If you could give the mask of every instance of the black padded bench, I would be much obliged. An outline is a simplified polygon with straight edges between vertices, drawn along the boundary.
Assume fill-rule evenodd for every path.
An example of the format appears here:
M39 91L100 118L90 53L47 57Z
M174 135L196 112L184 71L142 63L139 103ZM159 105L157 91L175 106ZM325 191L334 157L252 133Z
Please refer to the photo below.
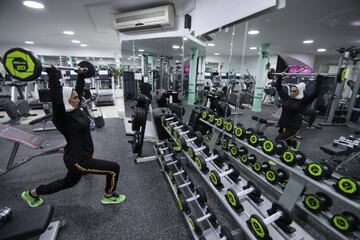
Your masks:
M42 207L26 209L24 210L12 210L12 215L9 221L4 223L0 227L0 240L22 240L39 236L39 240L50 240L56 239L57 233L60 226L60 221L50 223L52 217L54 212L53 206L48 205Z

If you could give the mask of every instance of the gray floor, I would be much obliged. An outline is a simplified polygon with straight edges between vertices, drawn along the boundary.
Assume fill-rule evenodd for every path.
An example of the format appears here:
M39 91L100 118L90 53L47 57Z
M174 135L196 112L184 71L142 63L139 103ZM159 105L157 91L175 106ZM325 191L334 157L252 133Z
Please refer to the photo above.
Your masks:
M124 125L121 119L106 119L106 127L92 132L95 145L95 157L119 162L121 169L118 191L128 196L126 202L117 206L104 206L100 203L105 183L105 178L101 176L86 175L74 188L44 197L47 204L54 205L55 209L54 220L66 220L67 224L58 235L58 239L167 239L190 239L191 235L162 175L156 162L134 164L134 157L127 142L128 138L124 136ZM22 191L36 186L42 183L46 183L64 176L67 170L63 164L61 155L51 155L45 157L37 158L7 174L0 177L0 206L7 206L15 210L27 207L20 197ZM0 162L4 163L9 155L11 144L4 140L0 139L2 158ZM22 145L19 150L19 158L25 157L35 153L31 148ZM30 132L32 128L27 125L22 125L17 127ZM49 137L57 132L39 133Z

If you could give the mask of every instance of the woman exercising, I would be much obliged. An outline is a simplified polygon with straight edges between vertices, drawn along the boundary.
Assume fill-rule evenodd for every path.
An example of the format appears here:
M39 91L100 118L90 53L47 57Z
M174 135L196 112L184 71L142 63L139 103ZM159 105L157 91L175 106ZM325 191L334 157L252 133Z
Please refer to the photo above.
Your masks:
M302 119L301 114L306 110L306 106L310 104L318 95L320 91L321 83L321 77L318 76L316 79L316 84L315 89L312 94L307 96L303 94L306 87L306 84L302 82L296 85L292 85L290 88L290 92L289 96L283 89L282 84L282 77L286 74L282 73L277 79L276 84L276 88L280 98L281 99L282 111L278 124L279 126L279 134L276 138L276 140L285 140L290 147L291 145L293 150L297 151L300 144L299 142L293 139L299 132L301 127L301 123Z
M90 120L80 109L80 100L83 93L85 82L85 75L79 70L75 90L70 87L62 87L59 80L61 76L60 72L54 67L46 69L49 79L50 96L53 108L53 122L56 127L64 136L67 142L64 151L64 163L68 170L67 175L62 179L57 180L48 184L39 186L35 189L23 192L21 196L27 203L31 207L39 207L45 202L40 196L57 192L74 186L81 178L85 174L89 174L106 175L106 182L105 193L101 201L102 204L119 204L125 200L126 196L115 193L120 167L116 162L100 160L93 158L94 148L92 138L90 131Z

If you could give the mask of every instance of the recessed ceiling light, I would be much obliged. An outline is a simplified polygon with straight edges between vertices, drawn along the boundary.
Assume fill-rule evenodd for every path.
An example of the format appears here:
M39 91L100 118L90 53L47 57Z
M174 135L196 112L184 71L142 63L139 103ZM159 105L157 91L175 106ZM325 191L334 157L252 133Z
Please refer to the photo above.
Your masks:
M251 35L255 35L259 34L259 31L257 30L252 30L248 31L248 34Z
M128 60L131 60L133 58L129 57L128 56Z
M352 27L353 26L357 26L356 27L360 26L360 20L355 21L351 22Z
M68 35L74 35L75 33L74 32L69 30L65 30L64 32L63 30L63 34Z
M174 61L177 63L179 63L179 60Z
M35 43L32 41L25 41L25 44L33 45Z
M139 52L144 52L144 49L138 49Z
M319 48L318 47L317 52L326 52L328 50L324 48Z
M85 44L80 44L81 47L87 47L89 45Z
M216 45L213 43L208 43L207 45L210 47L214 47Z
M41 2L31 1L23 1L23 5L24 5L28 7L38 9L42 9L44 8L44 4L40 3Z
M181 47L178 45L173 45L172 48L175 49L179 49Z
M104 59L102 58L98 59L101 61Z
M76 43L79 44L81 42L78 40L72 40L72 43Z
M86 59L91 59L88 57L86 57Z
M311 44L315 42L312 40L305 40L304 39L303 44Z
M221 54L219 53L214 53L214 55L218 56L219 55Z
M137 55L141 57L142 55L143 54L139 54Z
M78 59L76 56L74 59Z
M257 50L257 47L251 47L248 49L253 50Z
M183 37L184 42L185 41L189 39L187 37Z

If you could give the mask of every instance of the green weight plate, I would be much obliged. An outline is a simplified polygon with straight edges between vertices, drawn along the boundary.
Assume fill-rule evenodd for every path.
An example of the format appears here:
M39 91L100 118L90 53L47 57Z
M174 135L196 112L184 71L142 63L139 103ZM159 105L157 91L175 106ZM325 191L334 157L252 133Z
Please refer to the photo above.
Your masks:
M308 174L314 177L318 177L322 176L323 172L323 170L321 166L322 165L320 165L316 163L312 163L310 164L309 164L307 168Z
M256 162L257 163L254 163L252 167L254 171L258 173L262 171L261 170L262 168L260 163Z
M209 115L209 119L207 120L211 123L214 123L215 121L215 116L213 115Z
M226 122L225 125L225 130L230 133L232 132L233 128L233 123L231 122Z
M247 164L248 160L248 156L245 154L241 156L241 161L242 163Z
M237 146L233 146L230 148L230 152L232 156L237 156L238 154L238 150Z
M213 171L211 171L209 177L214 186L218 186L219 183L216 175L215 175Z
M226 196L228 200L233 207L237 207L237 202L236 197L232 192L228 190L226 194Z
M313 212L317 212L321 210L321 204L319 200L315 195L311 194L306 194L303 202L305 207L309 210Z
M179 197L177 199L179 209L182 211L183 211L183 206L181 201Z
M282 156L281 159L285 164L291 165L295 164L295 159L296 161L294 154L292 152L286 151L285 151Z
M331 220L332 225L339 230L344 232L348 232L350 228L350 224L346 218L344 216L340 215L334 215Z
M251 135L249 140L251 144L256 144L258 141L258 139L256 135Z
M195 162L199 170L202 170L203 168L200 158L197 156L195 158Z
M337 189L342 193L343 193L350 196L354 195L359 192L358 188L358 184L353 180L349 178L343 177L341 178L340 178L336 184Z
M243 128L239 127L235 128L235 136L238 138L242 138L244 135Z
M265 153L273 153L275 148L275 147L272 141L270 140L265 140L262 145L262 148Z
M208 113L205 111L203 111L201 115L202 119L206 120L207 118Z
M217 118L216 122L216 126L220 128L224 127L223 126L223 122L224 120L220 117L218 118Z
M248 221L248 225L251 231L257 239L268 239L268 230L266 226L261 220L258 216L252 214Z
M277 174L272 170L268 170L267 172L266 170L265 177L266 179L269 183L274 184L277 182Z

